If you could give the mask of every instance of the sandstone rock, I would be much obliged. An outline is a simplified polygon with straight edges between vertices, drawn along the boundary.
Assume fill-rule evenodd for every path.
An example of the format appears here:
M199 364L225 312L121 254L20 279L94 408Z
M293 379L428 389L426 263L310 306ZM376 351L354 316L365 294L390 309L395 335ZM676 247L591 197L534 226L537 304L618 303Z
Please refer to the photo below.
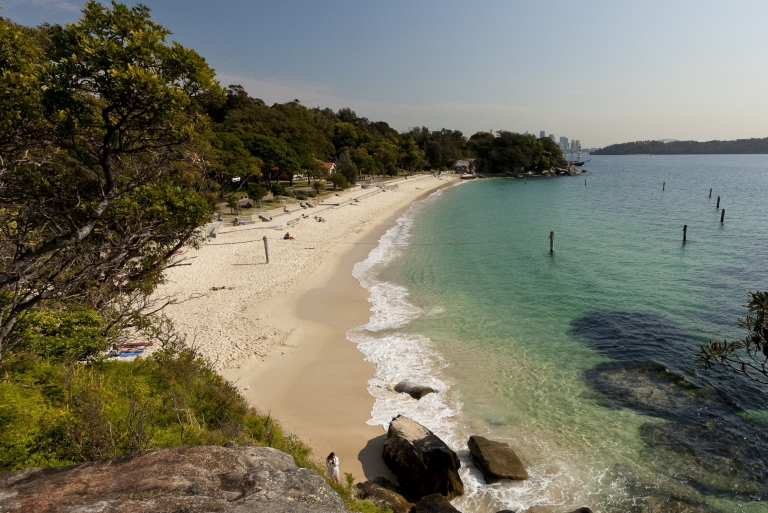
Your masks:
M431 387L414 384L407 381L402 381L395 385L394 390L399 393L406 393L415 399L419 400L426 395L430 393L435 393L436 391Z
M400 495L403 495L403 489L398 485L394 483L387 478L382 476L376 476L372 478L369 481L394 492Z
M0 511L43 512L155 513L199 511L229 513L311 513L346 513L342 500L315 471L298 468L292 457L275 449L250 446L240 446L230 443L227 447L207 446L190 446L144 451L125 456L63 467L47 468L29 468L21 471L0 473Z
M382 509L390 509L395 513L409 513L414 505L401 495L384 487L368 481L356 485L356 494L359 499L369 499L377 506Z
M441 440L429 430L409 418L398 416L390 424L383 451L383 460L397 477L406 498L413 502L425 496L437 493L444 495L449 499L463 494L464 488L458 473L460 462L456 454Z
M557 513L563 511L556 507L550 506L533 506L530 508L525 510L523 513ZM591 508L583 507L568 513L592 513Z
M528 474L522 462L511 447L507 444L490 440L481 436L470 436L468 444L475 465L482 473L487 483L494 483L503 478L518 480L528 479Z
M454 507L453 507L445 496L441 494L434 494L421 498L416 504L413 513L462 513Z

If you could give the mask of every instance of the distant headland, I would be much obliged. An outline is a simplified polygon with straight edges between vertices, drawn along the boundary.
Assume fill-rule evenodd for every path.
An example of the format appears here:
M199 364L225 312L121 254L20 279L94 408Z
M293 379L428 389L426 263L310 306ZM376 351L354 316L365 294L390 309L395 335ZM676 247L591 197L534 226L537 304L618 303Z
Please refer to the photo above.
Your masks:
M592 155L662 154L668 155L683 154L768 154L768 138L753 138L751 139L741 139L730 141L723 141L715 140L703 142L695 141L658 140L638 141L610 145L604 148L590 151Z

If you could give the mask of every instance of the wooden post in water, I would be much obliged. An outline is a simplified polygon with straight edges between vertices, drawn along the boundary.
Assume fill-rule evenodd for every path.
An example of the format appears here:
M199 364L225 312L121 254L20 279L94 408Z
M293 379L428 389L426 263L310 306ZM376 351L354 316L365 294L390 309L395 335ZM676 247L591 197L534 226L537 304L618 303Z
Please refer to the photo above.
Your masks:
M687 243L686 242L687 236L687 225L684 225L683 230L683 244Z
M265 252L266 260L267 265L269 262L268 243L267 238L265 235L263 238Z
M585 187L587 185L587 181L585 178Z
M725 211L724 207L721 212L721 217L720 219L721 225L724 221Z
M712 188L710 188L709 194L709 198L713 197L712 196Z
M665 189L665 182L663 182L663 192Z
M720 196L718 196L717 199L717 203L716 208L719 209L720 203Z
M554 231L551 231L550 234L549 239L550 237L550 254L553 254L554 250Z

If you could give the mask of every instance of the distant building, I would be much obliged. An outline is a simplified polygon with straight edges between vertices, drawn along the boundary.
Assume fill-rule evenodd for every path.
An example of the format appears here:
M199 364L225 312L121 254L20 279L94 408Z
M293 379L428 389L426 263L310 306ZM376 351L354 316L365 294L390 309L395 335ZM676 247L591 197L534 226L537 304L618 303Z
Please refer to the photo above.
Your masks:
M554 134L549 134L549 138L554 142L556 141L555 136Z
M540 133L540 138L544 138L546 137L546 133L543 129Z
M466 160L457 160L454 164L454 172L461 174L469 173L471 169L471 165L470 161Z
M567 150L568 148L568 138L564 136L561 136L559 139L560 148L563 150Z
M323 162L323 166L328 174L330 175L334 173L335 173L336 169L335 163Z

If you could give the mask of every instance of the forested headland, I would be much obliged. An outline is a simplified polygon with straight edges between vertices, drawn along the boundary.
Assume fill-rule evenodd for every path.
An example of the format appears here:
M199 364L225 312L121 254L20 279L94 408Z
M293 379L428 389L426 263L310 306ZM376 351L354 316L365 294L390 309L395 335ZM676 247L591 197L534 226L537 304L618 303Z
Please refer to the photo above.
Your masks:
M768 138L755 138L751 139L742 139L730 141L723 141L715 140L703 142L695 141L637 141L611 145L601 149L592 151L592 155L616 155L649 154L667 155L686 154L768 154Z
M478 158L491 173L521 168L539 172L553 168L562 155L552 140L505 132L479 132L468 139L459 130L418 128L400 133L383 121L371 121L349 109L309 108L298 101L269 105L235 85L224 88L201 55L168 39L172 32L152 21L148 7L88 2L75 24L26 27L0 17L0 272L0 470L77 463L151 448L185 444L218 444L231 440L269 445L291 452L301 464L311 465L306 445L282 433L271 418L251 409L243 397L195 353L161 312L170 299L152 296L181 248L203 243L198 227L210 220L215 204L234 188L267 187L282 179L289 187L298 174L323 187L331 178L324 163L336 162L341 186L356 182L360 175L390 175L448 168L459 158ZM111 346L138 338L161 347L150 358L117 363L105 357Z

